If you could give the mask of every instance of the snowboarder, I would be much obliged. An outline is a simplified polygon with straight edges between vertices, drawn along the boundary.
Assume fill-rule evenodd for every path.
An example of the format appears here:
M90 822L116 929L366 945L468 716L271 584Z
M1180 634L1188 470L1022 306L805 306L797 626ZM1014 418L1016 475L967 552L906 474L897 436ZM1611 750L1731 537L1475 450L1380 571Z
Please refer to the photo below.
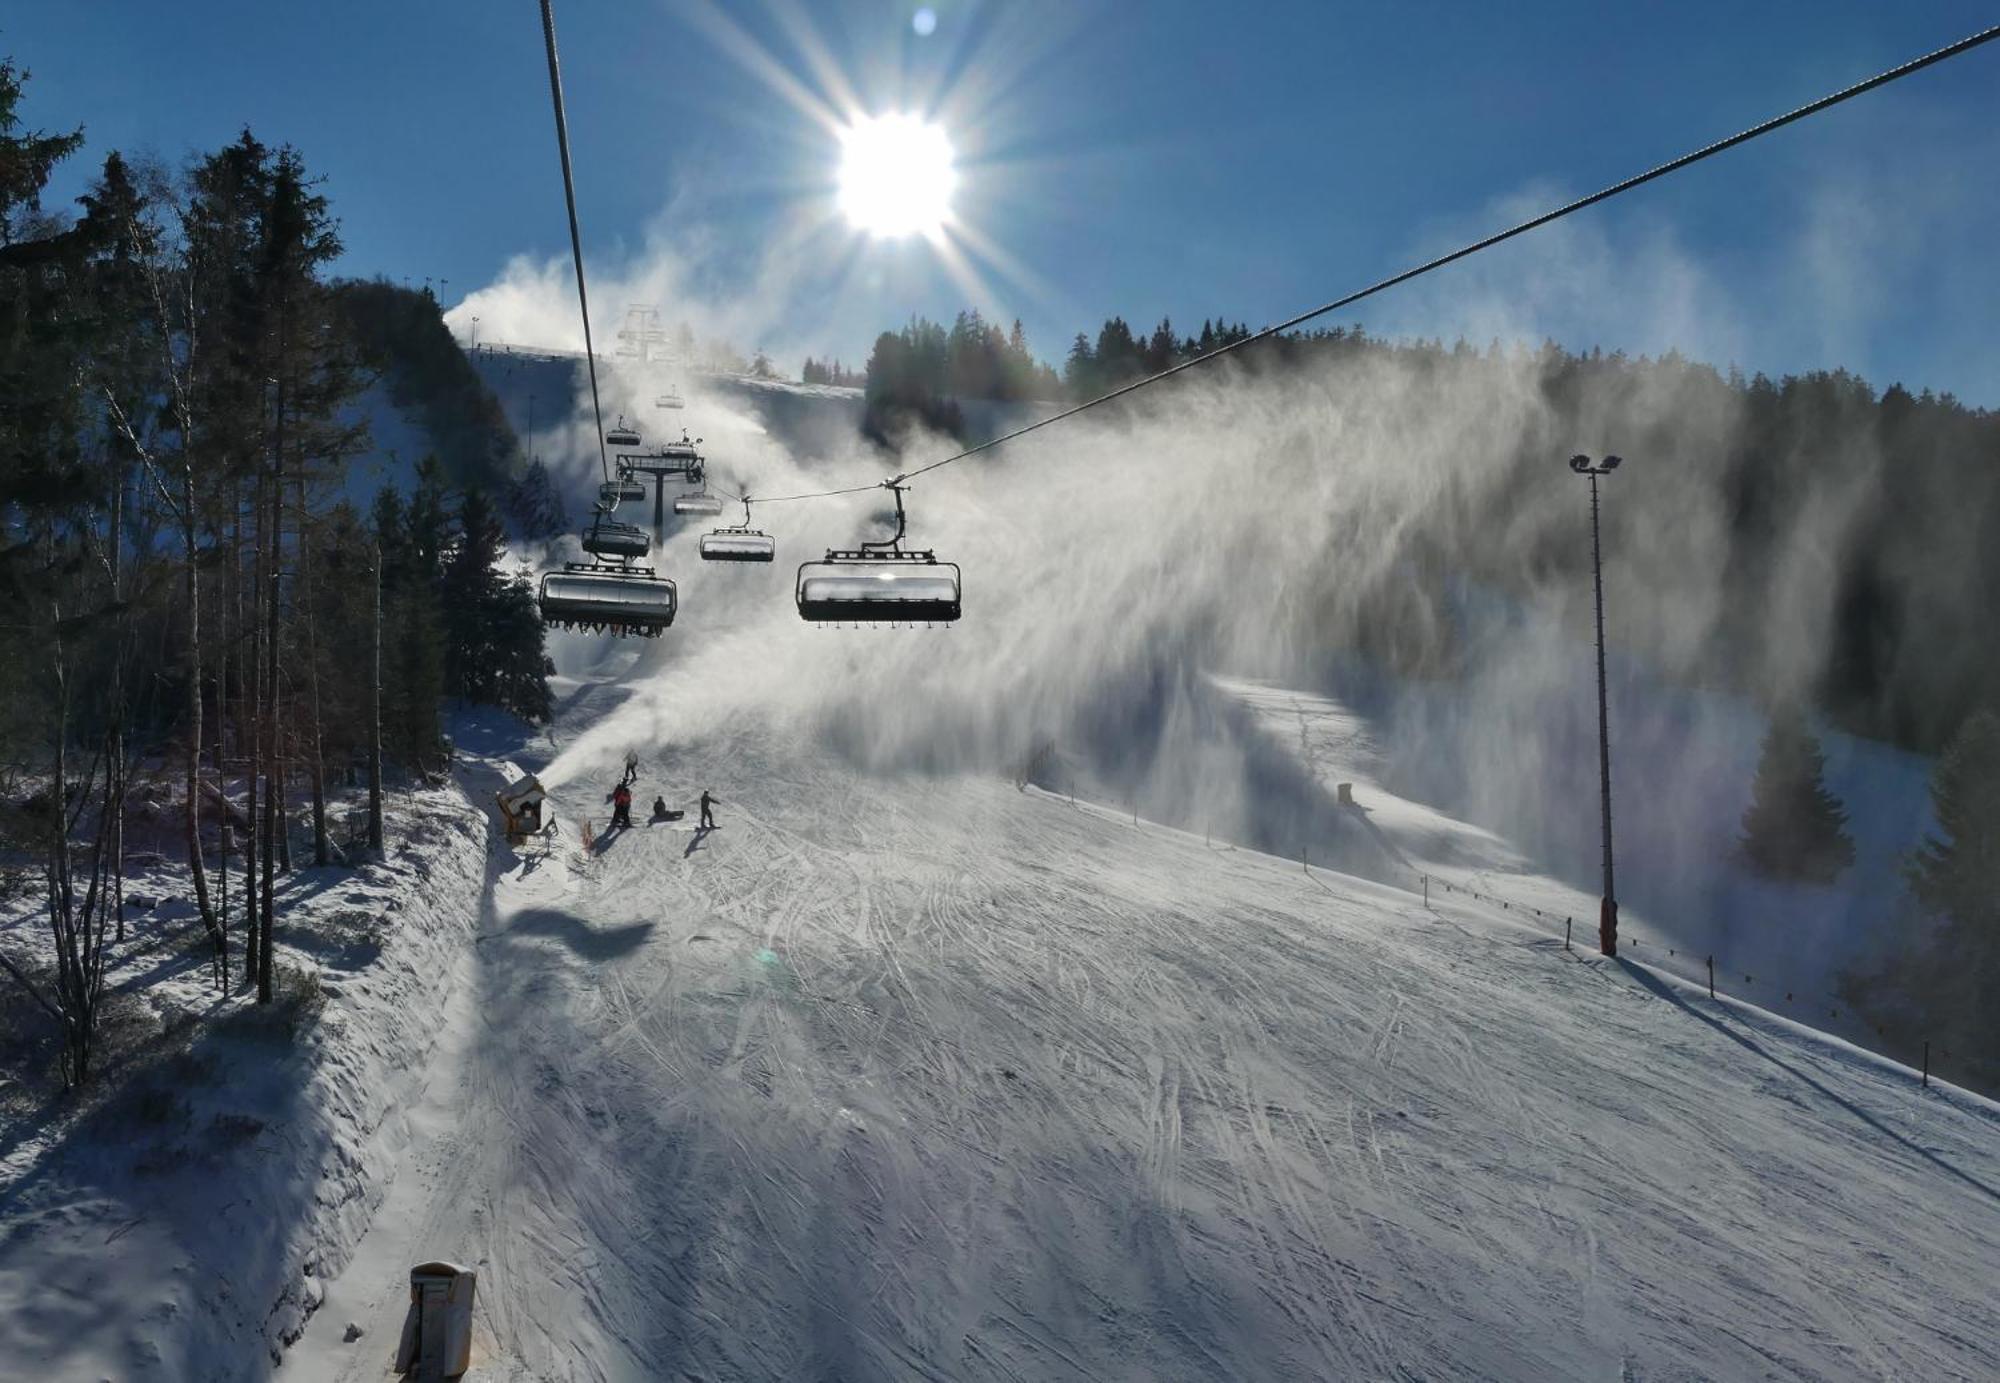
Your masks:
M635 782L638 774L638 759L635 751L628 751L624 761L624 774L621 785L628 786Z
M715 829L716 825L711 810L711 804L721 800L712 796L708 790L704 788L700 797L700 826L704 829Z
M651 823L657 823L670 819L667 807L663 796L656 796L652 809Z
M629 786L622 781L613 793L614 812L611 824L615 827L630 828L632 824L630 814L632 796Z

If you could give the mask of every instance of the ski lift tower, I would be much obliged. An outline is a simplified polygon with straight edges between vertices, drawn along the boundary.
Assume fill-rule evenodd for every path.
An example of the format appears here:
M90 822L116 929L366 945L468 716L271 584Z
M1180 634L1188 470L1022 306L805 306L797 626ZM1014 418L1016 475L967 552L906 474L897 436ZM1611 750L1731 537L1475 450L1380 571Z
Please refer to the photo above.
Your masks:
M628 307L623 325L617 333L619 356L638 360L642 363L652 363L655 358L655 347L664 346L669 339L657 308L649 305L635 304Z
M663 541L666 505L664 487L666 478L672 476L682 479L689 485L699 485L705 480L705 462L698 449L702 438L689 439L685 433L680 441L663 444L650 452L618 453L616 463L621 476L644 475L651 477L655 485L654 531L656 542Z

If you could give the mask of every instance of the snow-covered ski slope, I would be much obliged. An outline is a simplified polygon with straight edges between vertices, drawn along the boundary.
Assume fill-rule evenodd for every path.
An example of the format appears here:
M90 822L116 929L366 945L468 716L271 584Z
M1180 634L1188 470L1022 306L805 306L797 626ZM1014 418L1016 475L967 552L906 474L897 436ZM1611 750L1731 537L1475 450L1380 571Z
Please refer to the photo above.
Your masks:
M2000 1374L2000 1109L1765 1014L1578 952L1491 914L1224 846L986 776L867 775L800 732L743 722L642 764L638 804L718 793L721 830L640 826L585 860L573 849L580 816L602 828L609 783L572 779L554 798L569 837L546 861L498 857L492 896L417 1124L424 1130L372 1231L283 1371L294 1378L378 1378L403 1310L410 1263L452 1257L481 1269L477 1378L500 1379L1991 1378ZM565 743L607 707L586 692L557 729Z

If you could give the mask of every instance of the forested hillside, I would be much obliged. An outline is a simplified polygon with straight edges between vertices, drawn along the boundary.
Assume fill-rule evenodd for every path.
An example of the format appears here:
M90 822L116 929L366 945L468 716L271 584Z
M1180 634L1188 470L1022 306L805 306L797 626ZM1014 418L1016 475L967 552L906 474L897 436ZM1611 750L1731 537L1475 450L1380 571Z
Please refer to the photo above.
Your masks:
M214 987L274 998L275 877L301 854L322 867L381 852L382 781L434 775L445 761L438 709L447 695L540 719L548 714L547 663L528 578L502 570L501 504L521 471L519 451L496 406L447 337L430 295L328 278L342 245L328 192L295 149L242 136L176 171L107 154L75 213L41 202L51 169L80 153L82 133L23 130L21 72L0 62L0 604L8 611L0 679L0 861L7 885L44 893L53 963L0 951L12 983L60 1026L63 1082L88 1081L107 950L128 928L122 900L128 818L168 816L197 907ZM422 461L411 494L385 490L366 516L339 499L347 463L367 445L354 402L377 370L425 416L442 456Z
M1384 656L1398 671L1441 676L1454 666L1453 582L1469 580L1514 593L1588 580L1588 550L1578 545L1562 462L1578 449L1617 451L1633 467L1606 491L1606 549L1653 597L1614 626L1614 639L1670 676L1743 692L1770 705L1804 698L1845 729L1932 754L1943 748L1974 709L2000 696L2000 648L1983 631L2000 583L2000 415L1897 383L1880 391L1842 369L1772 379L1669 355L1658 359L1543 347L1381 341L1355 326L1258 341L1216 364L1224 378L1296 376L1317 389L1395 391L1408 418L1485 406L1526 414L1528 438L1441 476L1435 499L1407 521L1407 566L1361 601L1348 589L1322 632L1330 643ZM1247 339L1246 325L1204 321L1198 334L1179 336L1169 320L1142 334L1117 317L1073 342L1058 391L1052 375L970 313L952 331L921 319L879 338L866 376L872 429L904 417L959 436L960 398L1083 400ZM1229 459L1254 484L1254 454ZM1672 610L1674 628L1654 622L1652 612Z

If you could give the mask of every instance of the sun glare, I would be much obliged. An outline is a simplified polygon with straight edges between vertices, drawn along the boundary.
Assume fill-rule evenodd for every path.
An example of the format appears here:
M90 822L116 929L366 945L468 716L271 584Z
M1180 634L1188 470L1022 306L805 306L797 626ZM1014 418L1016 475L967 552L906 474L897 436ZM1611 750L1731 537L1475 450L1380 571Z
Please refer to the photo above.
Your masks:
M841 134L842 156L839 176L840 206L852 224L873 236L900 237L916 234L935 237L950 218L950 202L957 180L950 143L942 127L910 114L894 113L859 119Z

